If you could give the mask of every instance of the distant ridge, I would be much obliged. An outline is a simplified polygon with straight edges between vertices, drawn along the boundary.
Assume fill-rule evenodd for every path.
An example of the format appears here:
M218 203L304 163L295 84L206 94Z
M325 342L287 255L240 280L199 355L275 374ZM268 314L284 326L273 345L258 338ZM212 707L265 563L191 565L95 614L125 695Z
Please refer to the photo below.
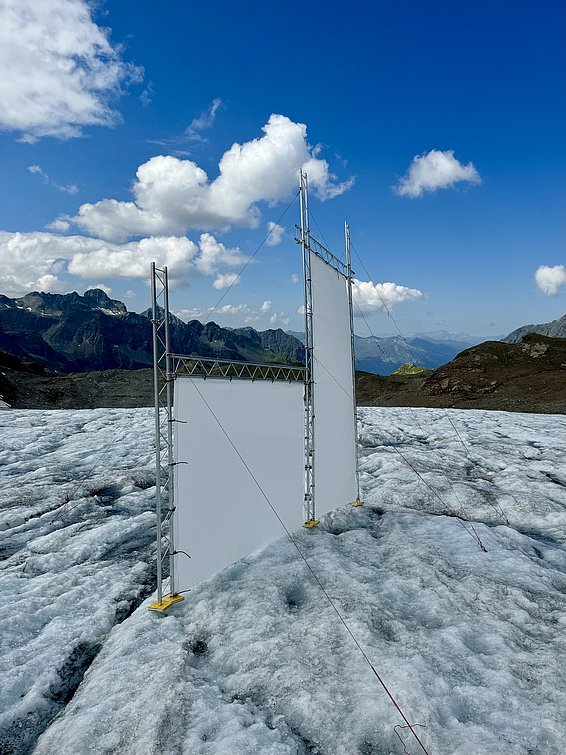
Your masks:
M502 340L508 343L520 343L527 334L536 333L554 338L566 338L566 314L560 318L547 323L525 325L513 331Z
M394 336L381 338L372 336L368 337L363 337L355 335L356 369L377 374L388 375L394 372L406 363L412 363L429 369L433 369L452 360L458 353L473 344L460 341L427 340L423 337L412 336L408 337ZM304 337L303 332L288 331L288 334L302 341Z

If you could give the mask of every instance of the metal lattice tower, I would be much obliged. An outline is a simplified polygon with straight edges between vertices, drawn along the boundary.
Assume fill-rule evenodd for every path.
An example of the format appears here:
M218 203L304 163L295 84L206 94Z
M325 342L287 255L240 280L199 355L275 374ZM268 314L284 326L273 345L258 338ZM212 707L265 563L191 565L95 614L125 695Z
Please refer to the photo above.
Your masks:
M172 357L170 344L169 321L168 275L167 268L160 269L152 262L151 273L153 343L153 376L155 419L156 473L157 568L157 593L159 606L163 603L163 564L168 558L169 574L169 596L176 595L174 560L174 513L175 509L174 492L173 403L173 383L175 376L172 370Z
M314 431L314 391L313 368L314 357L313 346L313 319L310 230L308 196L308 179L306 174L300 171L300 241L302 253L304 288L305 346L305 388L304 397L305 417L304 450L305 466L304 503L305 525L310 526L316 525L315 506L315 484L314 467L315 461L314 446L315 442Z
M353 292L352 288L353 280L353 273L351 265L350 230L347 221L345 224L345 242L346 258L348 299L350 323L351 343L352 377L353 403L353 413L355 448L356 478L356 499L351 505L358 506L363 505L360 496L359 454L357 438L357 428L358 420L356 394L355 353L355 341L353 311Z

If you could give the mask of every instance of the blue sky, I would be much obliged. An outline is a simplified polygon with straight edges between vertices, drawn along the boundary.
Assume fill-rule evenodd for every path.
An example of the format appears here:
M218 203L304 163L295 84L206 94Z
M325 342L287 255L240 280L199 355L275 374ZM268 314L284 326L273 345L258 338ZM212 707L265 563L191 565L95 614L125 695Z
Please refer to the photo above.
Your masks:
M163 3L106 0L91 9L81 0L3 0L2 80L7 81L0 107L3 201L0 207L0 292L14 296L36 287L61 292L102 284L135 311L149 303L145 269L152 254L174 270L173 308L184 316L210 317L208 309L225 296L212 319L231 326L300 328L300 258L293 237L299 211L296 201L280 222L285 231L280 244L263 247L236 286L225 288L266 235L266 223L278 220L293 197L296 169L310 159L312 213L333 251L343 253L343 220L349 220L353 244L375 284L395 284L380 288L404 334L442 329L482 335L503 334L524 323L546 321L565 314L565 113L564 6L562 2L427 2L399 0L375 3ZM368 286L356 291L367 319L376 336L397 332ZM235 142L243 147L237 155L218 163ZM136 198L131 194L138 168L144 164ZM368 279L354 256L357 278ZM368 335L365 322L358 320L358 333Z

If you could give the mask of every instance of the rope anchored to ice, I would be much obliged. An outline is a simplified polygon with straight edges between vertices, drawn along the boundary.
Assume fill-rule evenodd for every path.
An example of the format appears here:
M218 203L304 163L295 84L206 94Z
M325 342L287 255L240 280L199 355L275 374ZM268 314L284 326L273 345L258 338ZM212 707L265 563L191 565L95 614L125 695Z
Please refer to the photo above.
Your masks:
M431 755L428 751L411 724L395 698L376 669L354 633L346 621L337 605L324 586L293 536L242 455L208 402L194 381L190 378L196 391L204 403L216 423L258 489L261 495L277 519L315 582L358 650L401 717L410 731L425 755Z

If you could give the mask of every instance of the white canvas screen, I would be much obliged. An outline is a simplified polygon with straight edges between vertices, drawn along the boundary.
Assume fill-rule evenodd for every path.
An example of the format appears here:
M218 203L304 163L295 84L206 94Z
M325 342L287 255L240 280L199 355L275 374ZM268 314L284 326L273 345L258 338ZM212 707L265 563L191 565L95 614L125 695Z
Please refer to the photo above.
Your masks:
M284 534L283 529L213 416L211 410L222 425L287 527L294 530L303 522L304 418L303 383L263 380L241 380L190 378L179 375L175 384L175 436L176 478L176 549L186 551L192 558L179 554L175 557L177 591L187 589Z
M328 264L313 254L311 260L313 323L315 433L315 504L317 517L338 506L353 502L356 497L356 439L353 416L354 408L350 319L347 284L347 279Z

